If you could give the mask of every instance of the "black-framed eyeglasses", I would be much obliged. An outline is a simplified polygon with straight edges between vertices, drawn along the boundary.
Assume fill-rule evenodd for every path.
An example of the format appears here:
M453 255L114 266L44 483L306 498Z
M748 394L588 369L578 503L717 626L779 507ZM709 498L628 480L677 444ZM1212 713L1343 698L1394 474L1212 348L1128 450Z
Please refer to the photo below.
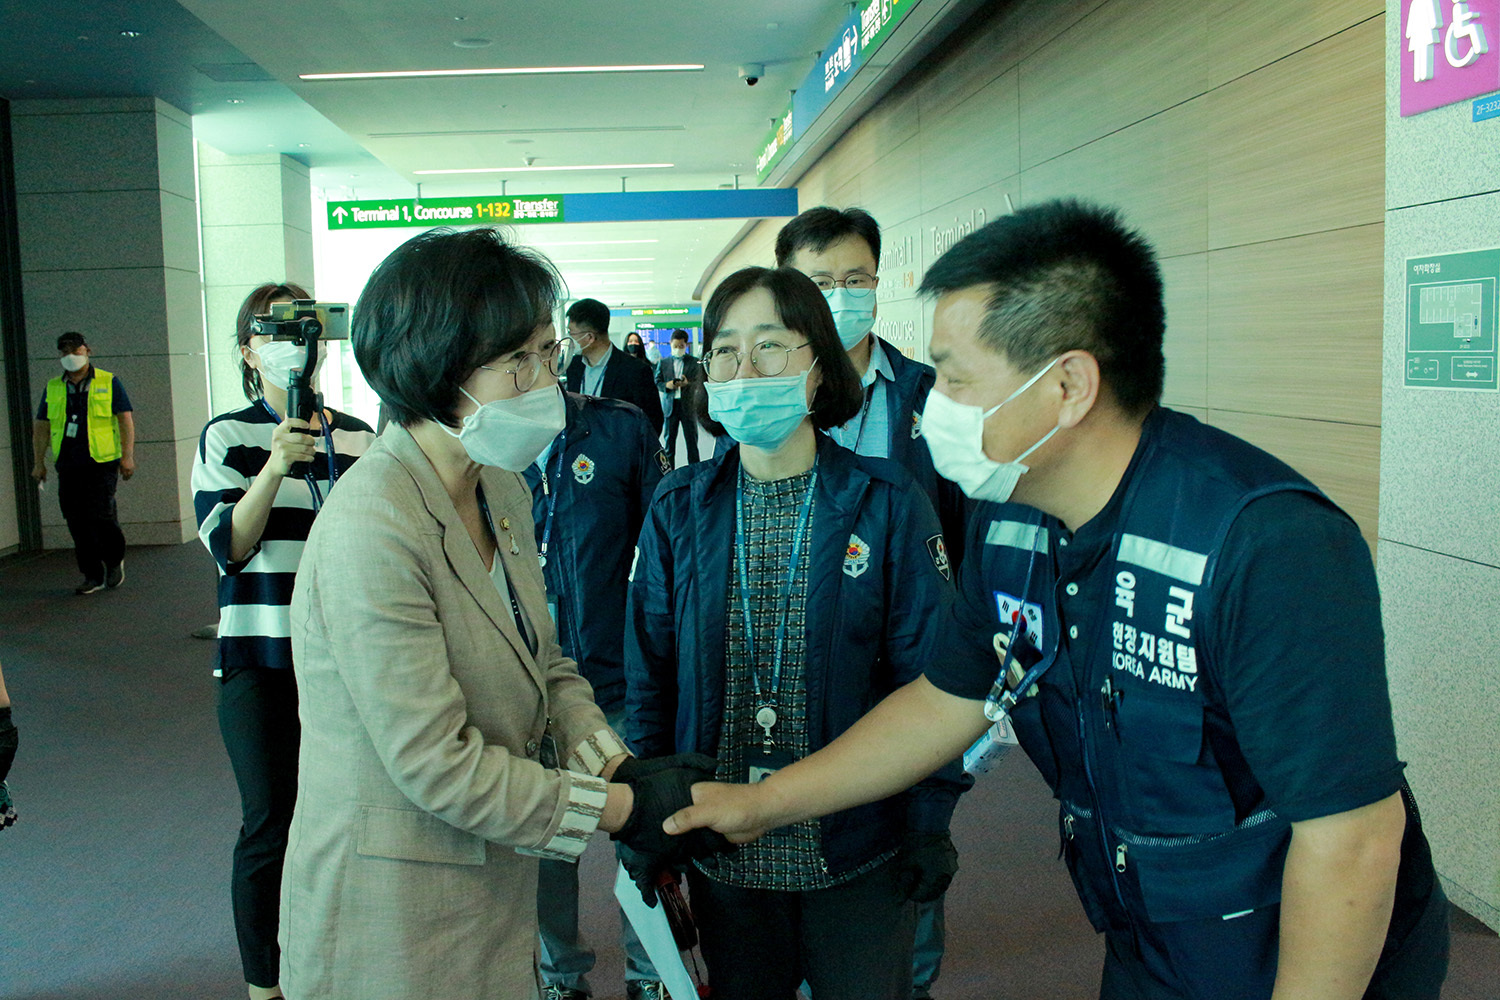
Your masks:
M750 352L751 365L761 376L772 377L781 375L787 367L791 352L812 347L809 343L791 347L776 341L764 341L755 345ZM708 381L725 382L732 381L737 375L744 358L744 353L732 347L719 347L708 351L703 362Z
M577 349L576 342L565 336L553 342L540 351L527 352L518 359L513 367L499 368L483 365L478 366L482 369L512 375L518 392L527 392L535 385L544 366L555 379L569 362Z
M838 287L857 292L874 290L878 283L878 277L860 271L856 271L849 274L840 280L827 273L813 273L808 276L820 290L826 292Z

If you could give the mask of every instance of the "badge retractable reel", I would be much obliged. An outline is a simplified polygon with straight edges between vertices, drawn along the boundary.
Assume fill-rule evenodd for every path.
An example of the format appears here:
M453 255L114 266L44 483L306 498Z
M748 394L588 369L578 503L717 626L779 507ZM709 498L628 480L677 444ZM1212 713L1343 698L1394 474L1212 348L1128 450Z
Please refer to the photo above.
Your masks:
M794 761L791 750L776 745L773 732L779 720L778 712L781 672L791 595L808 527L818 473L815 461L811 477L802 500L795 532L787 578L777 604L776 633L769 685L763 685L755 650L754 630L750 607L744 519L743 470L737 489L736 524L736 553L746 652L754 688L755 704L754 723L764 731L760 747L751 750L747 762L747 783L757 783Z
M349 305L341 303L320 303L306 298L287 302L272 302L268 313L254 316L251 329L255 334L268 336L274 341L288 341L306 349L303 365L290 371L287 388L287 416L310 422L316 413L321 424L328 456L330 490L337 478L337 466L329 427L323 417L323 399L311 383L318 364L320 341L347 340L349 336ZM292 468L288 476L307 479L314 495L315 505L320 506L322 498L308 463L298 462Z

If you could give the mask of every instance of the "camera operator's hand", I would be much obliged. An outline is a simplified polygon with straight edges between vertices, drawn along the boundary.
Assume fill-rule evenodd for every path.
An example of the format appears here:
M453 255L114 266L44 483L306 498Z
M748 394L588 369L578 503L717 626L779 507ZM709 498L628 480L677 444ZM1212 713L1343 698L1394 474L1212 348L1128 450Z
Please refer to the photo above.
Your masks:
M698 767L673 767L633 779L629 783L633 793L633 803L629 818L611 838L621 843L637 856L626 865L648 905L655 905L654 879L657 873L669 866L686 860L732 849L728 841L716 832L699 829L680 837L669 836L662 828L664 818L692 804L692 785L704 781L704 770Z
M294 465L300 462L311 462L316 454L316 435L308 421L289 417L280 423L273 432L271 454L266 466L275 476L286 477Z
M958 869L957 854L948 832L934 833L908 832L902 847L895 859L898 891L913 902L924 903L934 901L946 891Z

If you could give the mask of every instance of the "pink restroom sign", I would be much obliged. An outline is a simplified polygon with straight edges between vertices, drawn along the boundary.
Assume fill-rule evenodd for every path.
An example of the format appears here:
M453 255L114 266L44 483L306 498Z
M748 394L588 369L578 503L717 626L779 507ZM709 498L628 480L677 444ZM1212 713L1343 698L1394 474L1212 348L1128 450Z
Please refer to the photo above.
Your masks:
M1402 0L1401 45L1401 116L1408 116L1500 90L1500 0Z

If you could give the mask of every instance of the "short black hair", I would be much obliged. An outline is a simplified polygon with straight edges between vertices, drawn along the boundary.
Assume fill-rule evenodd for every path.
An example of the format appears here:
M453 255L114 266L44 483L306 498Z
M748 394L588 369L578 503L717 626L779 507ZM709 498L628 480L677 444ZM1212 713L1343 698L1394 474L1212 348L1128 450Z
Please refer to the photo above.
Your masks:
M610 311L608 306L596 299L586 298L577 301L570 306L565 317L571 321L588 325L597 334L608 334L610 322Z
M253 325L255 316L268 314L272 301L281 300L307 300L313 297L298 284L289 282L277 283L267 282L254 289L243 302L237 314L235 335L237 347L247 347L251 338L256 332ZM250 367L245 361L242 352L238 352L242 378L242 390L247 399L253 401L263 397L263 387L259 370Z
M81 333L74 331L69 331L60 335L57 340L57 350L62 353L74 353L80 347L88 347L85 339Z
M1138 416L1160 401L1166 369L1162 348L1165 327L1163 285L1154 250L1140 233L1127 227L1117 210L1067 198L1029 206L992 222L958 242L931 266L918 289L922 295L938 295L977 286L991 286L988 312L980 327L980 340L1023 372L1032 372L1069 350L1087 350L1099 363L1102 379L1124 411Z
M521 346L539 326L550 321L562 291L562 280L550 260L535 250L509 242L501 232L487 228L458 231L441 227L415 236L392 252L373 272L356 305L351 334L355 359L392 419L407 427L425 418L452 427L461 384L480 365Z
M766 288L771 294L782 326L807 337L822 380L812 401L811 414L814 427L824 430L844 425L859 412L864 396L860 379L841 343L826 300L810 278L793 268L747 267L731 274L718 285L705 307L702 350L707 358L727 311L738 298L756 288ZM696 393L695 400L699 422L715 436L724 436L726 430L709 416L707 393Z
M685 343L689 341L690 337L688 331L684 329L678 328L672 331L670 337L671 342L681 341Z
M806 248L818 253L847 237L858 237L868 245L878 267L880 258L881 238L879 225L869 213L860 208L851 208L840 211L827 206L820 206L801 213L783 227L778 234L775 246L777 267L785 267L798 250Z

